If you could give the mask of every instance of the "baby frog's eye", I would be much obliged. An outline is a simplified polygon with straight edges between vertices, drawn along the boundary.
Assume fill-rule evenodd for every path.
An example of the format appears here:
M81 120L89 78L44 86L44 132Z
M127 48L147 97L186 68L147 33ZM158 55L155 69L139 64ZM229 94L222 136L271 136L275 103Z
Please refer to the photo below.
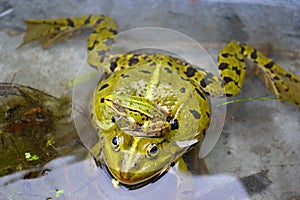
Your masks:
M112 117L111 120L112 123L115 123L115 117Z
M118 152L120 150L120 146L121 138L118 136L114 136L112 139L112 146L114 151Z
M156 157L158 154L158 146L155 144L150 144L147 148L146 156L148 159L152 159Z
M171 130L175 130L179 128L179 123L177 119L175 119L170 122L171 128Z

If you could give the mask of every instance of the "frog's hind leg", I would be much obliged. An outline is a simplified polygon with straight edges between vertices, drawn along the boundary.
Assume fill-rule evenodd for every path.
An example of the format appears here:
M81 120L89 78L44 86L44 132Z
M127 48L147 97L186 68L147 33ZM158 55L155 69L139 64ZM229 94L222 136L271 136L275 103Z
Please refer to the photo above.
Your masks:
M103 15L90 15L88 16L84 16L71 18L49 19L40 20L32 19L28 19L24 21L27 27L27 31L23 39L23 43L19 47L36 40L40 42L44 48L48 48L52 45L56 43L60 42L70 37L75 34L79 30L85 28L95 28L89 38L88 45L88 50L89 54L88 61L92 66L99 66L104 60L107 56L109 50L114 42L114 38L113 36L117 34L117 26L115 22L111 17ZM97 53L96 57L93 53Z
M243 53L242 55L241 50L241 46L237 43L233 42L229 42L220 52L218 58L218 67L221 75L224 82L224 86L226 94L226 96L234 96L239 94L241 90L242 86L244 82L246 70Z
M91 18L91 25L97 24L97 25L90 36L88 42L88 61L90 65L100 69L105 67L105 66L111 62L111 60L116 56L112 55L109 54L111 54L110 50L115 42L116 37L115 37L118 31L118 28L113 18L112 18L108 16L103 16L101 15L97 18Z
M274 92L277 97L282 100L291 102L296 104L300 109L300 78L294 74L286 71L286 70L265 56L259 51L252 47L246 44L241 44L237 42L233 41L227 44L221 51L219 55L219 59L218 64L221 75L224 81L226 94L228 96L232 96L236 95L240 92L245 76L246 71L245 66L244 57L248 59L257 64L258 71L259 71L258 75L264 80L267 87Z

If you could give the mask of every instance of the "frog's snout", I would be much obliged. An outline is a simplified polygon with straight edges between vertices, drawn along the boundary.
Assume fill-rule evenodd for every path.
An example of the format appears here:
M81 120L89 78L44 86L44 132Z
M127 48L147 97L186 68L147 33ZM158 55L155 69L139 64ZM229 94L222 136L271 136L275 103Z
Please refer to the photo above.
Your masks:
M128 151L123 151L123 154L124 153L121 160L115 162L114 165L107 166L112 176L121 183L125 185L136 185L145 182L155 176L161 172L161 170L155 169L154 170L148 162L144 162L145 156L140 153L134 152L136 153L133 153ZM147 164L145 165L142 164Z
M160 170L156 171L140 172L135 171L137 172L120 171L112 169L109 169L113 177L121 183L125 185L130 185L128 186L134 185L141 184L148 181L150 179L154 177L161 172Z

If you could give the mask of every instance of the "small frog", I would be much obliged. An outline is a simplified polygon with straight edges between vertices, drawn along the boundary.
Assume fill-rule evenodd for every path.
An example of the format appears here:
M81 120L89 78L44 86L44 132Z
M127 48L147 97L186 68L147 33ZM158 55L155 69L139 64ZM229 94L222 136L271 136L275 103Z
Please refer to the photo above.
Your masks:
M34 20L26 20L28 31L24 38L24 44L34 40L40 41L44 47L48 47L53 43L64 39L76 30L86 27L93 27L95 31L89 36L88 47L88 61L90 65L103 71L93 97L92 104L92 123L98 131L98 141L90 150L95 159L106 165L116 182L128 185L136 185L149 180L165 171L195 144L201 142L210 124L211 113L210 108L209 96L233 96L238 95L242 87L245 77L246 68L244 60L246 58L256 63L266 84L275 94L280 99L289 101L300 107L300 78L286 70L249 45L231 41L219 52L218 65L222 80L212 73L198 68L182 59L159 53L139 53L111 54L110 49L116 41L117 25L111 17L102 15L91 15L81 17L56 19ZM35 27L42 25L44 30Z
M160 136L171 129L175 129L177 126L174 124L179 120L177 119L171 120L172 117L170 111L165 106L161 106L144 97L125 95L109 95L104 98L105 104L110 108L118 115L123 117L129 122L124 125L119 124L121 129L135 136L156 137ZM116 117L113 117L114 122ZM125 128L121 128L122 126Z

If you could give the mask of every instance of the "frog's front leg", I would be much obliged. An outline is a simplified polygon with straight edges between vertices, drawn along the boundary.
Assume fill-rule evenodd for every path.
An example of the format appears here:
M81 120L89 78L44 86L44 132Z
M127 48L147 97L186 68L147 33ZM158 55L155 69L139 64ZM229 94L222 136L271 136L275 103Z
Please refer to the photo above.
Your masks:
M135 131L137 128L137 122L134 120L135 119L129 116L127 117L126 118L129 123L128 128L129 131Z

